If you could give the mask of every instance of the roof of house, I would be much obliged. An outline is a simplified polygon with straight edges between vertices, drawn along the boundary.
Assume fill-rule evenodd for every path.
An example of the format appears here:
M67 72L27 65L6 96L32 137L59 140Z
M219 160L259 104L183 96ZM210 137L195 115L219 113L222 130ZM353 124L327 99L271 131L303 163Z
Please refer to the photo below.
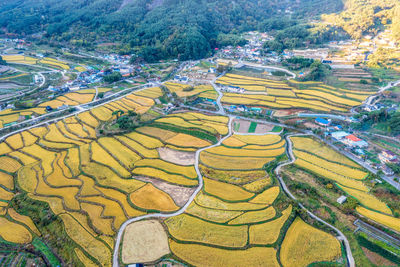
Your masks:
M330 124L330 121L322 118L316 118L315 122L316 120L316 122L321 124L328 125Z
M354 135L352 134L345 137L346 138L354 142L356 142L363 141Z
M333 132L332 135L334 138L340 139L351 134L348 133L343 131L336 131L338 132Z

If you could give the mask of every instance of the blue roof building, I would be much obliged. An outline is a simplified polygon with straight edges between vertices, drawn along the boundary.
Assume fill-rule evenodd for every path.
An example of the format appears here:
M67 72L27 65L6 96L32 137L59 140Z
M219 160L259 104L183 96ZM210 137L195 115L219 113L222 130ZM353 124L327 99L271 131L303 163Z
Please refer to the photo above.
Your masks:
M316 118L315 121L318 125L325 126L329 126L331 122L331 120L327 120L322 118Z

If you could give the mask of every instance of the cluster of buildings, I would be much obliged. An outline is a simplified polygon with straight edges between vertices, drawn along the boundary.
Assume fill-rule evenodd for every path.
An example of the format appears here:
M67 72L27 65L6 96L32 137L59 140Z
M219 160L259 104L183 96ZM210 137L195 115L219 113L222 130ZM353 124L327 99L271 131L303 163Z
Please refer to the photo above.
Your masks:
M216 48L218 56L222 58L239 59L255 62L261 63L265 60L262 56L263 44L267 41L274 39L266 33L261 33L253 31L254 32L249 32L243 37L249 42L243 46L228 46L221 49Z
M337 132L332 132L331 135L333 139L342 143L351 148L366 148L368 147L368 143L365 141L359 138L353 134L348 133L344 131L335 131Z

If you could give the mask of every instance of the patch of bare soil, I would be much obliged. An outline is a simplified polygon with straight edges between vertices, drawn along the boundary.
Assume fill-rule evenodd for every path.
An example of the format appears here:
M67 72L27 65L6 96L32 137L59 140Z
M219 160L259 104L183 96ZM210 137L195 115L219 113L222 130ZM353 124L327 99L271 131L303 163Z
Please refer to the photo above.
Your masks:
M195 163L195 153L193 152L189 152L179 151L172 149L164 147L158 149L159 154L161 159L175 164L188 166L189 165L194 165Z
M122 259L123 263L127 264L140 263L153 262L165 255L170 253L167 234L161 224L158 220L145 220L141 221L135 222L127 226L124 233L122 248Z
M155 187L169 194L176 204L180 207L184 206L187 202L191 195L192 195L196 188L191 188L180 186L170 184L160 180L154 178L144 177L136 177L134 178L144 182L148 182L152 183Z
M378 266L397 266L396 264L390 261L376 253L371 251L364 247L361 247L364 253L369 260L374 264Z
M255 133L260 134L271 132L274 127L273 125L269 124L257 124L257 126L255 132Z

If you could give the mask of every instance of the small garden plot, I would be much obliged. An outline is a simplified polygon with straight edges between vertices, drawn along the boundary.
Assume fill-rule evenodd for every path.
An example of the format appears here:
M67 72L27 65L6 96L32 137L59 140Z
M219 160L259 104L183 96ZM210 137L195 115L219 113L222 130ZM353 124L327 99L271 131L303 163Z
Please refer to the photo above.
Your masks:
M168 212L172 212L178 210L179 208L174 202L172 198L166 193L156 188L150 183L149 183L144 186L136 191L130 194L129 198L132 203L136 206L142 209L152 211Z
M248 236L247 232L249 227L245 226L227 226L204 221L200 219L184 214L168 218L165 222L171 235L178 240L189 242L197 242L214 245L236 248L245 246L247 242Z
M307 224L298 217L297 217L288 230L283 241L280 252L280 258L283 266L308 266L313 263L320 262L331 262L337 260L341 255L341 247L339 242L336 238L329 234L313 227Z
M160 147L158 150L159 156L162 160L170 162L176 164L185 166L194 165L195 163L195 153L191 152L179 151L171 148L165 147Z
M127 226L124 232L124 236L122 246L122 262L126 264L133 264L139 262L143 263L156 261L163 256L170 253L168 241L168 237L160 222L156 220L145 220L143 221L135 222Z

